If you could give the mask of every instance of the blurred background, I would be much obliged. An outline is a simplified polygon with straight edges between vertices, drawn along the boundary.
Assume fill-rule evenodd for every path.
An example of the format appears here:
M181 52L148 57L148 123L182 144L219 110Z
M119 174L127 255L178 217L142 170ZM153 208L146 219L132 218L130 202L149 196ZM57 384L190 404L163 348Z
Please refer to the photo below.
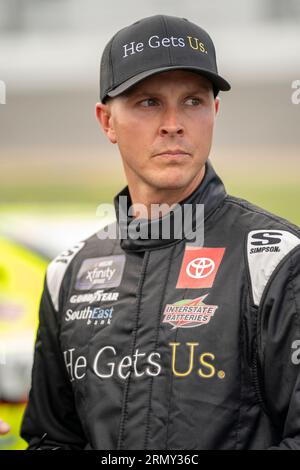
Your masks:
M25 443L18 437L20 422L30 384L30 374L39 303L46 265L60 251L97 230L105 222L95 215L99 203L109 203L125 183L117 148L106 142L96 122L94 109L99 93L99 64L102 51L106 43L117 30L143 17L160 13L185 17L203 27L211 34L216 46L219 71L233 85L230 92L221 94L221 105L210 158L230 193L247 199L300 225L299 200L300 105L292 103L292 83L300 78L300 2L296 0L212 0L208 1L150 0L143 2L132 0L112 4L99 0L0 0L0 345L0 418L8 420L12 427L11 433L0 438L0 449L25 448Z

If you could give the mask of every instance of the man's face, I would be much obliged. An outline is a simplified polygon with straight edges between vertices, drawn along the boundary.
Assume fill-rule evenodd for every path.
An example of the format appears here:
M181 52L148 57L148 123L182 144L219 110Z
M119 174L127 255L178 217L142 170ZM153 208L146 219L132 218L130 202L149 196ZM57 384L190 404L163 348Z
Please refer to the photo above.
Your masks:
M111 100L105 105L98 104L96 108L98 118L112 143L117 143L122 157L124 168L129 185L140 185L157 190L182 189L193 185L201 173L210 151L212 140L215 118L218 108L219 100L214 98L211 83L204 77L192 72L180 70L175 70L158 74L144 80L129 91Z

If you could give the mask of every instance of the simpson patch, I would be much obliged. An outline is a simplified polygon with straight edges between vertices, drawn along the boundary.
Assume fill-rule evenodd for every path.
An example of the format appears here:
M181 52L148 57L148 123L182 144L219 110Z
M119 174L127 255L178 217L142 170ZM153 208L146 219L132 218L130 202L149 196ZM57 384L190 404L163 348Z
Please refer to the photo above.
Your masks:
M254 304L258 307L265 287L272 274L282 259L300 243L300 239L290 232L279 230L255 230L248 233L247 248L247 254Z

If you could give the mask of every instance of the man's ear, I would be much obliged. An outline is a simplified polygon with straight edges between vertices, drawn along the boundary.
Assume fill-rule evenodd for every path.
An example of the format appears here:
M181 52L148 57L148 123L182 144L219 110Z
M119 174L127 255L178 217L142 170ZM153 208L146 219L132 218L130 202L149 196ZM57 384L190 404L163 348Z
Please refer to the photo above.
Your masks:
M115 144L117 141L113 125L113 123L111 111L111 107L109 104L105 104L98 102L96 105L95 110L96 118L107 136L111 143Z
M219 111L220 102L220 98L217 96L214 101L215 111L215 115L217 115Z

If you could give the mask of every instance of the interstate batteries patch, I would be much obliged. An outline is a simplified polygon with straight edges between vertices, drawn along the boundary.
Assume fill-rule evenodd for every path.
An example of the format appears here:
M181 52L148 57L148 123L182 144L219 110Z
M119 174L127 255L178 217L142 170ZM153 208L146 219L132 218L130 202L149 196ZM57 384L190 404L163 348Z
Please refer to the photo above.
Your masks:
M209 294L199 297L195 299L184 299L177 302L173 304L167 304L163 313L163 319L162 323L168 323L174 327L172 328L190 328L199 326L205 324L209 323L211 319L218 307L219 306L213 305L208 305L203 302L208 295Z

